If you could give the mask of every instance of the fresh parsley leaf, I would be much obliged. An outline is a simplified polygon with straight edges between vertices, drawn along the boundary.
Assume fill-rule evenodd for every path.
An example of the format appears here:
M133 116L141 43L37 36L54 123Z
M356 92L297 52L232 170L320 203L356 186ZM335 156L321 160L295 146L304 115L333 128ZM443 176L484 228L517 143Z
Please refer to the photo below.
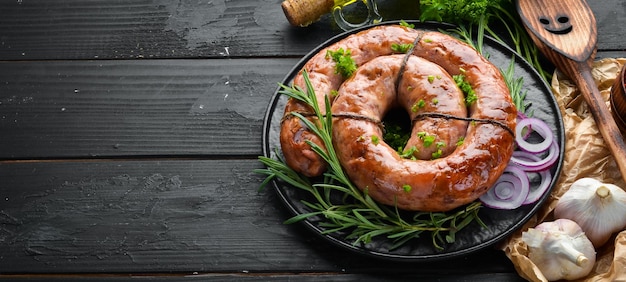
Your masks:
M355 61L352 59L350 50L344 50L343 48L339 48L337 51L327 50L326 58L330 58L336 63L335 68L335 74L341 74L345 78L350 77L356 71L357 67Z
M478 98L477 97L475 92L470 83L466 80L466 76L464 75L464 71L462 71L462 73L457 75L453 75L453 78L455 82L462 92L464 93L465 97L465 102L467 106L469 106L476 102Z
M413 46L414 45L410 43L400 44L396 43L392 43L391 48L394 52L399 53L407 53Z
M410 24L405 21L406 20L401 20L399 24L402 26L410 28L414 28L415 26L414 24Z

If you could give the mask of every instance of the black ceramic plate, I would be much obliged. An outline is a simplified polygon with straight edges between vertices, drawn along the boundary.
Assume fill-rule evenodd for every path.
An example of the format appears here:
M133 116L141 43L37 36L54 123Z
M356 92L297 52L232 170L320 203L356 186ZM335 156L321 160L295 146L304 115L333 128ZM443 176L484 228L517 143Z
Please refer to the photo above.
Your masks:
M479 213L480 219L486 224L487 229L477 224L472 224L457 233L455 243L445 244L443 250L439 250L434 247L429 234L411 241L399 248L390 250L391 240L381 236L373 239L371 243L364 245L353 245L352 240L347 240L340 234L322 234L323 229L314 220L305 220L303 224L312 231L332 243L344 248L361 254L391 259L417 261L429 261L456 257L474 252L490 246L510 235L528 221L546 199L548 192L538 202L512 210L499 210L483 207ZM484 42L484 48L491 62L502 69L506 69L514 56L515 58L515 76L524 78L524 89L527 93L526 101L531 104L530 108L533 112L533 116L544 120L556 134L557 141L560 146L560 156L557 164L552 167L552 175L559 175L563 160L564 136L563 122L557 105L547 84L543 81L535 70L512 50L490 38L486 38ZM275 93L267 111L264 123L264 156L276 158L275 151L280 152L279 134L280 130L280 122L287 99L284 95ZM281 200L295 215L305 213L309 211L300 201L310 198L308 193L275 180L273 184ZM366 28L349 31L334 37L314 49L299 62L286 77L282 83L289 86L293 78L308 60L322 49L350 35ZM451 26L435 23L424 23L414 22L416 29L430 30L434 31L451 28ZM550 190L558 180L554 177L550 186Z

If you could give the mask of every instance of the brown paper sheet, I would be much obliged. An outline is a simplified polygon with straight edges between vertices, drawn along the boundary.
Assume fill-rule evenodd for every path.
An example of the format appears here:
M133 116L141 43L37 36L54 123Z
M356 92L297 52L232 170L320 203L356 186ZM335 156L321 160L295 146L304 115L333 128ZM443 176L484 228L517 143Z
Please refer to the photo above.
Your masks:
M550 197L535 216L520 230L505 241L501 247L512 262L520 275L530 281L547 281L540 271L528 258L528 249L521 239L521 233L529 228L534 227L543 221L554 221L552 212L560 196L568 190L570 185L576 180L583 177L591 177L606 183L612 183L626 189L626 184L622 179L613 157L604 142L592 116L574 84L557 71L554 75L551 86L562 114L565 128L566 141L564 162L558 182L552 191ZM576 281L626 281L626 230L614 235L614 239L597 249L597 260L592 272L584 278ZM593 66L593 76L609 108L610 88L620 69L626 62L626 57L617 59L604 59L596 61Z

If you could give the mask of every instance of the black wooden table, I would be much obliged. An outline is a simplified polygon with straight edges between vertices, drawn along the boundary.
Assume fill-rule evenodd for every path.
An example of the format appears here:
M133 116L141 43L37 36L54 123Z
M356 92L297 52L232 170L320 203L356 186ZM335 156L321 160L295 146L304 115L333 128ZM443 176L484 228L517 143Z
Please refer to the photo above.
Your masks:
M0 279L40 281L96 280L124 281L139 277L150 280L327 281L387 281L391 280L448 281L521 280L502 251L493 248L452 260L424 263L388 261L356 255L331 245L298 224L286 225L282 222L291 216L273 190L257 191L263 177L252 170L263 167L256 158L262 154L262 130L264 114L278 84L305 53L340 31L328 16L308 28L289 27L280 8L280 0L173 1L157 0L13 0L0 2ZM626 23L626 2L619 0L589 0L598 22L599 38L598 58L626 57L626 44L623 34ZM417 6L410 0L381 1L378 6L386 19L415 19Z

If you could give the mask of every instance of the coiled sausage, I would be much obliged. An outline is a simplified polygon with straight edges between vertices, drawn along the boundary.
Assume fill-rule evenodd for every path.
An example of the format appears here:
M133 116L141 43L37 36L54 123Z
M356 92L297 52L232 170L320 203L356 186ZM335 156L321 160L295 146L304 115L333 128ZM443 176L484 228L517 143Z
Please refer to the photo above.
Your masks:
M370 51L355 42L367 41L368 32L358 33L342 44L328 48L349 48L355 54L376 53L357 62L359 69L346 83L335 75L332 62L323 63L317 56L304 67L316 77L313 86L320 98L337 88L339 93L333 103L333 142L340 161L351 181L378 202L407 210L434 211L446 211L474 201L491 187L502 173L513 152L516 110L500 71L468 45L442 33L417 31L395 26L380 26L376 30L400 30L405 36L396 36L390 41L378 39L377 46L383 42L403 44L408 41L416 43L411 54L387 56L393 52L384 50ZM382 141L382 130L379 122L385 113L397 106L404 108L415 122L408 146L417 146L416 160L405 159ZM476 94L476 101L466 108L457 85L451 82L450 75L464 74ZM286 119L292 123L282 123L281 144L285 155L306 155L300 151L285 152L291 148L283 145L282 137L303 138L307 130L301 127L294 131L296 119ZM435 136L434 143L442 146L425 145L423 136ZM306 111L289 103L286 108L286 114L296 109ZM416 101L425 101L424 106L415 111ZM360 115L365 118L349 118Z
M334 51L339 49L350 50L352 58L358 66L376 57L388 55L393 53L392 44L411 44L422 31L394 25L389 26L378 26L349 36L325 48L315 55L304 65L303 70L307 70L322 112L325 112L324 97L328 96L331 100L335 97L330 93L338 88L345 79L335 71L335 63L326 56L328 50ZM280 142L285 161L292 169L309 177L321 175L326 170L326 163L311 148L305 141L309 140L323 147L321 140L314 134L308 130L300 120L291 116L290 112L297 112L306 116L312 114L313 110L305 104L296 100L290 99L287 103L284 112L286 117L281 124ZM294 79L293 85L306 90L301 70Z

